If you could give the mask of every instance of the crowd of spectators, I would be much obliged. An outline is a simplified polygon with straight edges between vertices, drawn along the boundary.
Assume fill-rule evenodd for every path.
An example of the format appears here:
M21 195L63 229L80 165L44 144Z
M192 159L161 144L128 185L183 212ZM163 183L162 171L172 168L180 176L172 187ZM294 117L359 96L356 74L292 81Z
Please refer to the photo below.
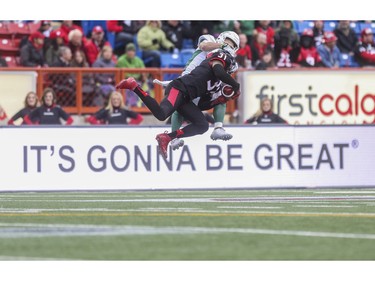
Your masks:
M80 52L89 66L93 66L104 46L110 46L113 50L112 61L116 64L118 58L125 54L126 47L129 43L134 44L137 56L141 59L146 67L161 67L161 53L177 53L185 49L194 49L199 36L203 34L210 34L216 36L225 30L232 30L239 34L241 41L241 47L238 53L238 62L242 68L251 69L314 67L344 67L348 66L361 67L374 65L375 44L372 35L375 28L371 21L350 21L346 20L332 21L294 21L290 20L274 21L265 20L253 21L180 21L176 20L160 21L155 20L145 21L98 21L98 25L87 27L86 21L39 21L39 28L28 35L20 36L14 41L18 48L18 65L29 67L43 67L54 66L61 46L69 47L74 58L76 52ZM6 52L2 51L2 65L6 65ZM7 22L3 20L2 25L6 26ZM4 35L0 32L0 38ZM264 63L265 60L272 63Z

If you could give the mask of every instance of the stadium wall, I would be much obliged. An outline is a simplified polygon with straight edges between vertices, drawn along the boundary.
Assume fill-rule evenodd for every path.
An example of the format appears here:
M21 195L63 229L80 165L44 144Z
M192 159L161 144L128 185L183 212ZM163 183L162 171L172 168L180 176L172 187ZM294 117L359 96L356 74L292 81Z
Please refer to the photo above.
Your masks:
M145 189L205 189L258 188L321 187L375 187L375 181L373 164L375 160L375 147L373 143L375 136L375 125L349 126L335 126L331 125L319 126L261 126L228 126L228 130L235 136L230 142L212 141L209 133L185 139L185 146L176 151L169 151L168 159L164 160L158 152L155 135L170 128L163 126L144 126L110 127L106 126L66 127L31 126L23 127L0 127L0 138L2 144L0 148L0 191L73 190L122 190Z

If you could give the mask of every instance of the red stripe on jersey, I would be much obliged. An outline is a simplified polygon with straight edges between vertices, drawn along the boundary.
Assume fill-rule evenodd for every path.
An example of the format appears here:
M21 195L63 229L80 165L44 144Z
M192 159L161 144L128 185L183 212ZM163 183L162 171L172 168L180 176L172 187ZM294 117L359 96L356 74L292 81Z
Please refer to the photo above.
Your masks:
M176 100L179 93L179 92L180 91L175 88L171 88L170 92L169 93L167 100L168 98L168 100L172 105L173 107L175 104Z
M179 129L176 131L176 137L178 137L184 134L183 130Z
M148 93L144 91L141 87L137 86L139 87L137 87L133 90L138 94L140 94L144 96L148 96Z
M216 60L221 62L223 64L224 70L226 65L226 64L225 60L215 57L216 58L212 58L209 63L212 67L213 61L215 61Z

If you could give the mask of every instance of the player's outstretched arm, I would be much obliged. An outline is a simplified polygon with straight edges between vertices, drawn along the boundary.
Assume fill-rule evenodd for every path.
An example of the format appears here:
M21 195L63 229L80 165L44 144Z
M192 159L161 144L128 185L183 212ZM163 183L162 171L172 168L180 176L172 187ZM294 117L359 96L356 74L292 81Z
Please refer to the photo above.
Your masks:
M240 85L231 75L226 72L224 68L222 63L218 61L215 61L213 64L213 69L215 76L223 82L231 86L235 92L240 89Z

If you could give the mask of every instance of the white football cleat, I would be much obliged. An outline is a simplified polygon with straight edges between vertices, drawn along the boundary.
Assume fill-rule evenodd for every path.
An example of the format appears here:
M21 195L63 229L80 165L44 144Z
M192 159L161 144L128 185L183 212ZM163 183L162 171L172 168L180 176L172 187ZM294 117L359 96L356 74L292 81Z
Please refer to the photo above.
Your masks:
M184 140L177 138L175 139L174 139L170 142L170 146L173 150L177 150L184 145Z
M168 85L172 80L165 81L161 81L157 79L154 79L153 82L155 84L157 84L164 87L164 88L168 86Z
M220 139L225 141L230 140L233 136L234 135L227 133L222 127L218 127L214 129L211 135L211 139L213 140L217 140Z

